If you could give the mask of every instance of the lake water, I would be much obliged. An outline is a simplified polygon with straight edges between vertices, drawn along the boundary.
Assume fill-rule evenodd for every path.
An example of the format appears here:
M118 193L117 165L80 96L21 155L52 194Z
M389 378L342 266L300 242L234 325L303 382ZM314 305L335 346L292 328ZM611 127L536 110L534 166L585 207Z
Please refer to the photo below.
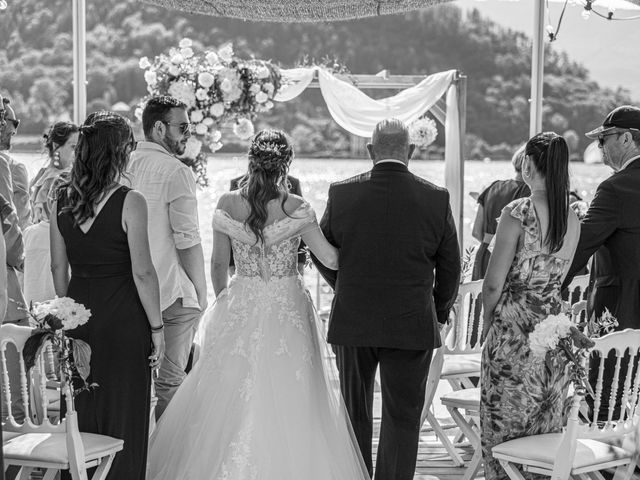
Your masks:
M304 196L311 203L320 219L325 207L327 193L330 183L371 169L371 161L363 159L315 159L299 158L292 163L290 173L300 179ZM245 172L247 161L244 155L222 155L213 158L208 162L209 188L199 190L199 215L205 258L210 259L212 247L211 217L219 196L229 189L229 180ZM463 239L465 248L474 244L475 240L471 236L471 228L476 212L476 202L470 197L469 192L479 192L494 180L512 178L513 170L510 162L504 161L481 162L468 160L465 164L465 183ZM572 163L570 167L572 189L576 189L585 200L591 200L599 183L610 175L611 169L601 164ZM413 160L410 164L410 171L438 185L444 185L444 161ZM46 162L46 158L38 153L14 153L16 160L23 162L32 177ZM315 275L306 275L312 293L315 287Z

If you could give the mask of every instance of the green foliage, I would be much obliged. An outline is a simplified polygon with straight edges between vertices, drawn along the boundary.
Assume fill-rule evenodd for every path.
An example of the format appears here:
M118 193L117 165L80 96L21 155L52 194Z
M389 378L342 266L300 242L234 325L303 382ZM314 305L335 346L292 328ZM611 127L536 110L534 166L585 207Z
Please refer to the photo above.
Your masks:
M459 69L468 76L467 131L472 135L474 156L511 155L511 146L524 142L528 135L531 50L530 41L524 34L505 29L484 18L477 9L465 15L456 6L444 5L409 14L362 19L357 21L313 24L282 24L256 23L194 15L159 8L131 0L87 0L88 103L92 109L123 101L133 107L146 93L146 86L137 62L142 55L151 58L188 37L201 47L217 47L231 40L238 54L278 62L285 68L313 59L326 59L354 73L375 73L385 68L395 74L428 74L449 69ZM63 112L72 110L72 88L71 3L67 0L20 0L0 15L0 91L12 98L21 120L23 133L38 133ZM566 54L548 47L545 63L545 99L543 127L561 132L572 130L578 133L577 149L584 148L586 141L582 133L591 129L616 105L632 102L628 92L621 88L614 90L599 87L583 66L570 60ZM295 137L299 152L334 152L348 148L349 136L332 121L318 92L310 91L295 102L280 106L261 120L262 124L283 127ZM371 96L389 96L394 91L370 91ZM445 137L441 133L435 143L442 145Z

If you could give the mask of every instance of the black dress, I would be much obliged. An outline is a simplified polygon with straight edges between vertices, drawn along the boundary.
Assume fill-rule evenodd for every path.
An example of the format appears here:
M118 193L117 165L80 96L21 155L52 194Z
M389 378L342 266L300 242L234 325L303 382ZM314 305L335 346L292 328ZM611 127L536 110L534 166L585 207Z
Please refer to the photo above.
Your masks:
M103 434L124 440L124 449L116 455L107 478L111 480L145 479L150 408L150 385L151 379L148 356L151 352L151 339L149 323L137 292L132 273L131 258L126 234L122 227L122 214L124 201L129 189L123 186L116 190L106 202L86 234L75 224L71 211L63 211L66 201L64 191L59 198L57 223L65 243L72 274L67 295L91 310L91 317L87 323L69 332L69 336L86 341L92 349L89 381L99 384L94 390L80 393L75 399L80 431Z

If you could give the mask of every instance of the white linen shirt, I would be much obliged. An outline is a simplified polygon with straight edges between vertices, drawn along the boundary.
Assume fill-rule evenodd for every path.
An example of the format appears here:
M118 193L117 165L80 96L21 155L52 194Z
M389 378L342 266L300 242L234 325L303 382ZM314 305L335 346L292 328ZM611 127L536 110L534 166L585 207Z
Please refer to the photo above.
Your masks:
M153 142L138 142L136 151L132 154L126 175L131 187L141 193L146 198L148 209L148 233L152 260L158 276L160 291L161 310L165 310L181 297L183 307L200 308L195 288L179 261L178 250L189 248L201 243L197 206L195 175L190 168L168 152L164 147Z

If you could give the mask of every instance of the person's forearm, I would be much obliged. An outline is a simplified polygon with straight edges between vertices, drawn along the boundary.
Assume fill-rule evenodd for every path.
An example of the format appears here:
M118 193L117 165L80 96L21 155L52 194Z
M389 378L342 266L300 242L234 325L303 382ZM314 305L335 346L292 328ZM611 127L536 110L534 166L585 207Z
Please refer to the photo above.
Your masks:
M500 297L501 293L500 289L486 285L485 285L482 292L483 308L485 323L490 322L493 316L493 313L498 302Z
M211 262L211 277L215 296L217 297L221 291L227 288L228 282L228 263L226 264L223 262L219 263L215 262Z
M154 269L134 273L134 281L139 297L148 319L151 328L158 328L162 327L162 316L160 304L159 287L157 275Z
M198 244L185 249L178 249L178 253L181 264L189 278L195 287L198 298L200 304L203 304L207 297L206 277L205 275L203 249L201 244Z
M58 266L52 265L51 269L53 280L55 292L58 297L62 297L66 296L70 279L69 275L68 266Z

